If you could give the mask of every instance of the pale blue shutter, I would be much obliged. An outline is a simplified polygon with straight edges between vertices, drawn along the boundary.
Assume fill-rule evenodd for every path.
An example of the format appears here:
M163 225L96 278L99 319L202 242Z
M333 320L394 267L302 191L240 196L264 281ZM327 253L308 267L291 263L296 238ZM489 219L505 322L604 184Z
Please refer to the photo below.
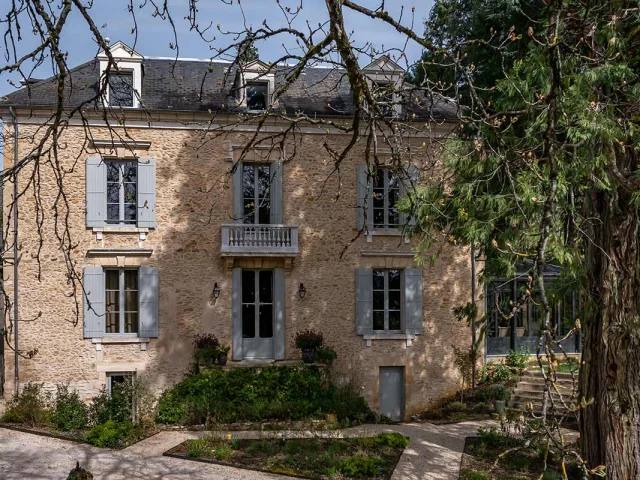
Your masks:
M88 157L85 162L86 198L86 227L101 227L105 226L106 216L106 166L100 157Z
M138 206L137 213L137 226L143 228L156 228L156 160L153 158L142 158L138 160L137 202Z
M243 188L243 162L236 162L235 166L235 170L233 173L233 218L236 223L243 223L244 211Z
M234 268L232 272L232 354L233 360L238 361L242 360L242 268Z
M356 335L372 334L373 329L373 268L356 268Z
M283 220L283 172L283 166L282 162L272 162L270 165L270 177L271 181L270 190L270 224L282 224Z
M285 293L284 270L283 268L276 268L274 271L274 296L275 342L275 360L283 360L285 357Z
M418 167L414 165L409 165L407 168L407 176L408 178L401 182L401 196L405 195L412 192L418 185L420 179L419 178L420 171ZM409 215L405 213L401 213L401 225L415 225L416 212L415 211L415 205L412 207L414 211L412 215Z
M413 334L421 334L423 330L423 269L408 268L404 270L404 281L405 327L406 333Z
M372 182L368 175L368 169L367 165L358 165L356 169L357 186L356 187L357 201L356 206L357 226L358 230L362 230L365 226L365 217L366 219L366 225L365 232L373 232L373 209Z
M99 338L104 336L105 332L105 287L104 272L101 267L84 267L83 284L83 310L84 314L83 323L83 334L85 338Z
M159 299L159 292L158 269L153 267L148 267L144 266L139 269L138 283L139 297L139 336L147 338L158 338L159 309L158 305Z

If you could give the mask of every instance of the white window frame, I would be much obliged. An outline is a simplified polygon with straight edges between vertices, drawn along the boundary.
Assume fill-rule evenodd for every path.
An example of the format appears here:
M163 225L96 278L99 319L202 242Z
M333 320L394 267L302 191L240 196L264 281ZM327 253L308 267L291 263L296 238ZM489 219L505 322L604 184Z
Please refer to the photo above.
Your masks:
M138 206L137 199L139 183L139 171L136 159L118 159L112 158L104 160L105 166L107 168L105 192L107 208L104 222L106 227L137 227L138 221ZM119 218L117 223L108 219L108 211L108 188L109 182L108 178L109 164L113 163L136 163L136 197L135 202L136 210L135 219L131 222L126 222L124 217L125 205L125 191L123 173L123 169L118 166L118 172L119 176L118 180L119 186Z
M373 196L375 194L376 184L376 177L371 179L371 193L372 197L371 208L373 231L382 231L397 232L401 230L401 217L396 208L397 216L397 225L393 226L389 226L389 214L391 209L389 205L389 172L396 176L397 186L395 189L397 193L396 203L402 195L401 183L398 175L388 168L379 168L376 172L376 176L381 173L383 176L383 199L384 205L382 209L383 211L383 226L376 226L375 219L375 211L380 209L375 209L375 199Z
M136 90L135 86L136 84L136 73L134 69L128 69L120 68L116 70L112 68L109 73L109 80L111 80L111 77L123 74L131 74L132 80L131 85L132 105L113 105L114 108L130 109L137 107ZM110 82L107 82L106 91L109 104L111 106L111 89Z
M125 271L134 272L138 274L138 268L103 268L104 274L105 308L106 310L107 300L107 271L117 271L119 276L119 288L118 292L119 312L119 333L106 333L107 327L108 312L105 311L104 333L106 337L138 337L140 330L140 294L139 277L137 281L137 291L138 303L136 312L137 314L137 332L125 332L126 322L126 314L125 307L126 303L125 286Z
M376 272L384 272L384 283L383 290L372 288L372 302L376 291L377 292L382 291L384 296L384 329L380 330L373 329L374 334L380 335L389 334L402 334L405 330L405 307L404 290L405 286L404 273L404 269L396 268L374 268L372 273L375 277ZM395 271L399 272L400 278L400 285L399 289L400 297L400 329L389 329L389 314L390 310L389 299L389 271ZM374 306L372 310L372 322L375 322L375 312L380 310L376 310ZM394 289L393 291L398 291Z

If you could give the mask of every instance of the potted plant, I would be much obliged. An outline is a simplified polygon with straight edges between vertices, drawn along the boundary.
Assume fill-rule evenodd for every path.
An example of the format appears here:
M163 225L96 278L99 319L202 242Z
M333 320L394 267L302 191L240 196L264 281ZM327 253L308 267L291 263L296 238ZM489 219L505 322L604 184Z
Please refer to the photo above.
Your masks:
M194 348L195 346L194 358L199 366L209 366L214 364L218 358L220 343L214 334L197 334L194 338Z
M510 391L505 387L501 385L495 385L491 387L491 393L494 400L494 407L495 413L499 414L503 413L505 408L506 402L510 399L511 395Z
M217 350L217 360L218 364L222 366L226 365L228 357L228 352L230 351L230 347L228 346L219 346Z
M317 360L322 363L327 364L325 365L331 366L333 362L337 359L337 353L333 347L327 345L323 345L317 349Z
M323 346L324 342L322 333L311 329L297 332L294 338L294 347L302 352L302 359L305 364L314 363L316 359L318 349Z

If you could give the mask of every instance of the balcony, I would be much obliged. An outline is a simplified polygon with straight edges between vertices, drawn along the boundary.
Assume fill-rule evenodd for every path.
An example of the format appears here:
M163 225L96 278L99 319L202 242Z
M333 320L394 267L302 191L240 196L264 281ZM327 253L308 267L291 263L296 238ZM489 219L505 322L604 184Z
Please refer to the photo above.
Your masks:
M222 234L221 255L230 257L237 256L259 256L292 257L299 253L298 240L298 226L263 224L224 224L222 228Z

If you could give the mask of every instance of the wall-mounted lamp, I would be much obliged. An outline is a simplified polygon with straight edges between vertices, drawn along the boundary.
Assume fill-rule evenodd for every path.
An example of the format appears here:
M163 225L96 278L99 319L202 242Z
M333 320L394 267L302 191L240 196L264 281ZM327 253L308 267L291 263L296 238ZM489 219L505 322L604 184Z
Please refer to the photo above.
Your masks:
M217 283L217 281L214 285L212 293L213 298L217 299L220 295L220 289Z
M302 283L299 284L298 294L301 299L305 297L306 293L306 289Z

